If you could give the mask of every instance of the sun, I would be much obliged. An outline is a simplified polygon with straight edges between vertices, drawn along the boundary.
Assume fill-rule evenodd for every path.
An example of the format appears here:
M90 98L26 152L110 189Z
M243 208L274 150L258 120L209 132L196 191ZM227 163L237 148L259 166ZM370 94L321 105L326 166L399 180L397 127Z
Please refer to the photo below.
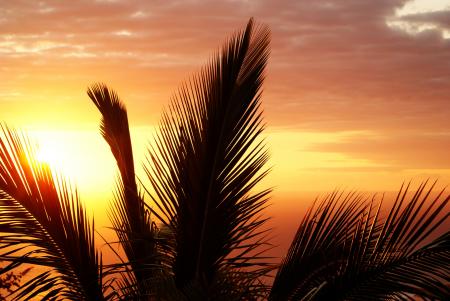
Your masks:
M34 159L38 162L47 164L55 177L62 177L77 187L78 190L89 195L100 195L110 191L113 187L117 175L116 166L113 156L110 153L109 147L103 140L96 128L92 131L74 130L48 130L44 129L28 130L29 136L35 147Z
M35 156L37 157L35 159L39 162L48 164L52 168L60 170L60 169L64 168L64 152L60 149L62 148L55 146L57 145L51 145L54 143L48 143L48 141L45 143L40 143L37 148Z
M35 158L38 162L47 164L51 169L54 172L72 180L77 180L91 171L82 159L87 156L82 152L83 148L79 146L84 144L77 140L72 134L61 131L36 131L31 134L37 143L37 146L35 150Z

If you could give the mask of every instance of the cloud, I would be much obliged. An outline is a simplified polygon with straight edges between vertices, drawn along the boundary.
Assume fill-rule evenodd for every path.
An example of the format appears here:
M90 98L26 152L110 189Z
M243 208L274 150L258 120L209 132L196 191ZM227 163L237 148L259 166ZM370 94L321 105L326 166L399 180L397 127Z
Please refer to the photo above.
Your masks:
M450 133L445 131L439 132L427 133L407 132L403 132L389 133L389 135L383 135L379 133L352 134L342 138L338 141L327 143L316 143L309 146L308 151L324 153L331 153L344 154L355 160L362 159L367 160L377 165L375 169L379 166L382 170L395 170L418 169L428 170L439 169L450 169L450 159L447 154L450 143Z
M402 30L411 35L416 35L428 31L434 31L440 33L443 39L450 39L450 5L444 1L441 2L435 1L434 5L424 6L426 1L409 1L402 7L396 10L395 15L387 19L387 25L392 28Z
M325 9L318 7L299 6L291 9L292 21L285 20L286 24L281 27L274 26L274 44L279 40L282 47L275 49L272 59L272 85L285 94L272 93L271 99L279 98L277 103L273 104L282 116L280 119L302 128L323 128L340 130L350 127L361 129L394 128L398 125L397 118L421 121L424 114L434 123L444 126L446 117L440 113L450 110L448 99L450 74L448 64L450 43L437 34L429 32L414 36L393 30L385 24L386 16L394 14L395 8L401 6L402 2L386 1L345 1ZM410 122L413 127L419 126L420 122ZM292 109L292 105L297 105L297 110Z
M69 86L65 93L75 93L69 99L79 99L85 85L93 81L100 80L111 83L125 96L133 95L133 99L126 99L138 125L154 122L161 108L182 80L199 68L233 30L242 27L251 15L271 27L273 41L264 96L266 115L269 125L291 129L332 133L346 131L369 131L390 137L390 141L375 140L373 149L381 151L384 141L395 156L409 152L407 148L393 147L401 132L409 133L402 139L402 145L419 146L410 141L416 139L434 147L449 146L448 138L434 137L441 142L430 142L425 133L442 132L449 134L448 119L450 112L450 39L445 39L443 35L449 28L449 12L441 9L410 9L404 0L293 1L177 1L173 0L137 1L54 1L33 2L25 1L3 1L0 10L0 58L8 76L0 85L0 95L11 95L17 92L24 96L38 94L44 99L55 95L41 91L46 88ZM316 150L345 152L357 156L369 155L371 151L363 152L351 151L363 147L356 142L318 147ZM414 35L390 26L388 22L400 22L418 30ZM445 158L438 162L428 160L427 167L447 163ZM0 101L9 100L10 96L3 96ZM397 158L399 167L405 161ZM386 161L387 157L374 159ZM143 104L150 109L142 110Z

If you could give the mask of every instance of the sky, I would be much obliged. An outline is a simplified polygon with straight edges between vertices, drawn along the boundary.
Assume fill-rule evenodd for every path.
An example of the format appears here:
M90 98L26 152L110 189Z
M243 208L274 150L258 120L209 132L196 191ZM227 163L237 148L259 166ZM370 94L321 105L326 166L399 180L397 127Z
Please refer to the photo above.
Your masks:
M315 195L338 189L384 192L398 189L404 180L418 183L425 178L438 179L441 186L450 185L450 98L450 1L347 0L343 1L193 1L19 1L0 0L0 121L25 131L41 145L41 160L48 161L65 174L77 185L88 206L103 220L116 175L114 161L98 130L100 116L86 94L86 87L95 82L104 82L117 91L128 108L138 172L162 111L177 88L204 65L230 34L244 27L250 17L269 26L272 35L271 52L263 96L264 116L268 126L265 134L272 158L269 165L274 169L264 184L274 187L273 211L276 218L289 220L280 228L282 233L292 233L297 216Z

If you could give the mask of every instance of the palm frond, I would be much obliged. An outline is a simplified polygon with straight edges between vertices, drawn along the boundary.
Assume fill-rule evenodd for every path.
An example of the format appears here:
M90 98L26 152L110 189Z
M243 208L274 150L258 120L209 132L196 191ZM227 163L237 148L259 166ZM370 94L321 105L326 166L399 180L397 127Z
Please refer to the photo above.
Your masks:
M117 163L120 173L120 177L112 206L113 210L110 215L110 219L131 266L132 278L129 273L122 274L128 277L124 280L122 290L126 291L128 297L134 293L148 294L149 289L148 283L153 277L156 270L160 270L157 248L157 230L150 217L150 212L145 208L144 201L137 188L131 140L126 108L116 93L103 84L95 84L89 88L87 93L102 115L100 129L103 137L109 145Z
M267 242L261 227L267 219L262 215L270 190L253 193L253 189L267 173L263 168L268 158L268 154L260 135L264 128L260 107L262 82L269 52L269 31L264 25L255 29L251 19L244 32L240 32L229 39L218 55L195 77L179 89L168 110L163 115L159 134L154 145L150 147L146 171L156 195L154 213L164 224L172 229L176 240L173 252L173 271L178 289L198 283L209 287L211 280L225 270L243 271L248 267L256 267L253 272L247 271L246 276L254 280L267 272L267 263L263 256L258 254Z
M51 271L44 272L33 278L20 288L16 298L20 300L27 300L38 294L43 294L47 298L78 300L103 300L103 295L101 255L95 250L93 226L89 220L76 192L70 190L63 180L54 178L51 171L47 165L34 161L34 149L25 137L6 127L2 127L3 135L0 140L0 259L12 263L1 271L3 273L23 263L45 266L51 268Z
M380 229L354 242L355 247L350 254L351 258L361 258L357 261L349 261L343 279L337 286L350 286L351 288L344 297L351 300L374 300L387 297L399 299L405 299L413 295L417 298L425 300L446 300L450 295L449 283L450 267L450 236L448 231L443 233L434 240L429 243L430 237L438 235L439 227L449 218L448 207L450 196L443 190L437 193L436 197L431 197L435 183L427 187L427 181L415 191L413 195L409 196L409 186L401 189L386 219L377 221ZM370 241L371 245L365 250L360 250L362 245L367 245ZM331 285L330 291L334 291Z
M361 194L351 193L346 194L335 192L328 196L316 206L312 206L307 212L302 220L292 243L277 273L271 291L271 300L296 300L307 295L317 287L328 281L327 275L333 275L341 267L345 250L362 216L369 206Z
M331 203L333 207L340 199L328 199L312 216L310 211L301 224L287 255L282 264L275 279L270 300L298 300L314 291L314 296L306 300L382 300L386 299L399 300L445 300L450 294L448 287L450 271L450 236L448 231L431 242L427 241L431 235L436 235L439 228L448 218L449 214L446 210L450 197L442 191L434 198L430 198L434 185L427 189L427 183L423 183L413 195L409 196L407 188L402 187L386 218L380 215L380 206L374 210L374 202L366 203L356 211L352 210L346 218L343 212L351 207L353 203L341 205L331 216L343 216L341 227L317 216L331 215L324 210ZM312 235L317 231L331 234L324 237ZM334 248L328 248L330 240Z

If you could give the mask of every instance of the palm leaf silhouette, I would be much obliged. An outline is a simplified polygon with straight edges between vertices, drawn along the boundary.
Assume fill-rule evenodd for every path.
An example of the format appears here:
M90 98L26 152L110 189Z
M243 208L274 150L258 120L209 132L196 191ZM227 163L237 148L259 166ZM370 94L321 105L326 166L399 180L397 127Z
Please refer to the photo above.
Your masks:
M120 176L111 217L111 221L131 266L131 273L125 274L126 280L120 289L128 296L150 294L151 287L147 284L154 278L155 271L161 268L159 261L157 249L157 230L150 217L150 213L145 207L143 199L137 189L133 155L127 113L126 109L116 93L108 88L103 84L94 84L88 90L88 95L102 115L102 119L100 128L103 137L110 147L119 168Z
M260 214L266 204L270 189L255 193L250 192L268 171L262 169L269 156L259 135L263 129L260 107L261 88L269 51L269 30L265 27L255 28L251 19L244 32L238 33L229 40L212 62L187 84L182 86L168 109L163 115L159 133L154 146L150 147L148 161L145 168L156 195L155 200L157 208L155 215L174 232L173 269L176 285L180 289L187 287L212 287L215 281L224 281L223 274L230 275L230 270L235 273L234 281L255 292L263 287L257 280L269 270L266 260L260 253L267 242L261 227L267 219ZM245 281L236 273L249 267L254 269L245 271Z
M204 69L179 89L162 118L159 131L149 149L144 169L152 187L138 186L136 178L127 112L117 94L103 84L95 84L88 89L89 96L102 115L100 129L116 160L120 175L116 188L110 218L126 257L122 262L104 267L94 244L94 224L89 221L76 193L61 179L55 177L48 167L33 160L33 148L25 137L5 127L0 138L0 259L11 263L0 271L5 273L22 264L40 265L49 268L31 279L14 294L16 300L31 300L38 296L45 300L358 300L449 300L450 233L435 237L449 217L448 206L450 195L442 191L432 198L434 186L424 182L414 193L409 193L409 185L401 188L388 214L383 214L381 205L356 193L332 193L322 201L316 201L303 218L287 254L278 270L271 289L266 275L275 268L264 253L270 247L265 212L271 189L260 190L258 185L267 173L268 152L261 134L264 128L260 106L262 85L269 52L269 31L265 26L256 27L251 19L245 30L234 35ZM141 188L146 191L151 203L146 204Z
M34 277L21 287L15 299L20 300L28 300L42 293L44 299L65 300L104 300L103 291L105 287L102 281L102 273L101 254L96 251L94 243L93 223L89 221L76 193L71 191L62 179L54 179L52 173L47 165L39 163L34 159L34 149L25 137L6 127L2 127L3 135L0 140L0 259L12 263L3 269L2 274L23 263L27 263L50 267L51 271L43 272Z
M425 241L448 217L449 213L442 214L450 199L442 190L434 199L429 198L435 184L426 190L426 181L418 189L408 201L408 185L405 189L401 188L387 218L380 218L379 207L375 211L373 202L361 203L356 196L350 203L347 196L336 210L335 207L342 199L335 193L323 202L315 211L310 210L302 222L291 246L276 276L270 298L272 300L359 300L416 300L420 298L424 300L446 300L450 294L448 286L450 271L450 239L448 231L431 242Z

